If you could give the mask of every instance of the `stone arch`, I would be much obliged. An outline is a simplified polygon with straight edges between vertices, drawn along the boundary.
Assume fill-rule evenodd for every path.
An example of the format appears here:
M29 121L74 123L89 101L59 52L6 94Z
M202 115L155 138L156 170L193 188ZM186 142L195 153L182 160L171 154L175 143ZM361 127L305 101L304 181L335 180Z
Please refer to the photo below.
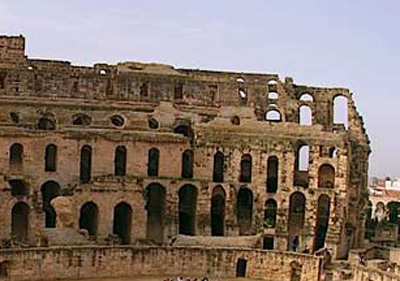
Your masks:
M197 188L190 184L186 184L180 188L178 196L179 196L179 234L191 235L195 235L196 229L196 219L197 197Z
M313 102L314 100L313 96L309 93L305 92L307 93L302 93L299 98L300 102L301 101Z
M126 175L127 155L127 150L125 146L119 146L115 149L114 164L114 174L117 176L124 176Z
M278 180L279 166L279 162L277 157L275 156L270 156L267 161L267 193L276 193L278 189Z
M182 154L182 158L181 177L184 178L193 178L193 170L194 158L194 154L192 150L185 150Z
M265 120L268 121L274 122L278 122L282 121L282 117L280 111L276 109L271 109L267 111L265 115Z
M97 204L91 201L90 201L83 204L80 211L79 224L79 229L85 229L87 230L89 235L91 236L95 236L97 235L98 223L98 208Z
M91 146L87 145L85 145L81 148L80 167L80 182L83 183L89 183L91 179L92 159L92 150Z
M223 153L220 151L219 151L214 154L213 169L213 181L216 182L223 182L224 180L224 158L225 158Z
M334 97L333 102L333 123L336 124L343 124L346 129L348 128L348 99L346 96L342 95L338 95Z
M164 232L164 224L165 202L166 191L165 187L157 183L153 183L148 185L146 189L147 201L146 205L147 215L147 228L146 235L148 239L160 244L163 242Z
M14 196L24 196L29 195L29 189L27 184L25 181L17 179L13 179L8 182L10 186L11 190L11 195Z
M29 221L30 207L24 202L19 202L14 205L12 209L11 221L11 232L12 236L15 236L22 241L27 242L29 234Z
M301 125L308 126L312 125L312 111L310 106L306 105L301 105L299 108L299 124Z
M310 156L310 149L309 145L302 143L297 146L298 147L295 158L295 163L294 184L296 186L300 186L306 188L308 188L309 182L309 173L308 175Z
M148 176L158 176L159 170L159 163L160 151L156 148L151 148L148 153Z
M265 204L264 215L264 221L267 227L271 228L275 228L276 223L277 205L276 201L274 199L270 198L271 199L266 200Z
M329 164L324 164L320 166L318 176L318 187L323 188L334 188L335 184L335 169Z
M85 114L80 113L75 115L74 114L72 124L78 126L87 126L91 125L92 120L91 117Z
M225 209L226 195L225 191L222 186L216 186L213 190L211 201L211 235L214 236L224 236L225 222Z
M56 227L56 219L57 215L55 210L51 204L51 200L59 196L60 196L61 190L61 189L58 183L54 181L47 181L42 185L41 190L43 206L43 210L45 213L45 227L48 228L52 228Z
M132 214L132 210L131 206L127 203L125 202L121 202L114 207L113 231L113 235L114 234L118 236L121 243L122 244L130 244L131 234Z
M45 116L43 117L42 117L38 120L37 127L40 130L55 130L56 128L56 123L54 118L51 118L51 116Z
M316 251L324 247L325 243L326 236L328 231L329 224L330 208L330 197L325 194L321 194L318 199L317 216L315 228L314 245L314 251Z
M194 134L190 124L190 121L186 120L178 120L176 126L174 126L174 128L173 132L177 134L183 135L185 137L192 138Z
M237 195L236 212L239 229L239 235L246 235L250 234L252 224L253 206L253 193L250 189L243 187L241 187Z
M46 146L45 153L45 171L48 172L54 172L56 171L57 161L57 146L53 144L50 144Z
M11 145L9 155L9 161L11 166L19 166L23 164L23 148L22 144L19 143L15 143Z
M300 236L304 226L305 215L305 211L306 199L303 193L297 191L292 193L290 197L289 210L289 219L288 226L289 236L289 240L288 247L289 245L289 250L294 251L298 251L299 241L299 236Z
M252 158L250 154L244 154L242 157L240 165L240 174L239 181L245 183L250 183L252 179Z

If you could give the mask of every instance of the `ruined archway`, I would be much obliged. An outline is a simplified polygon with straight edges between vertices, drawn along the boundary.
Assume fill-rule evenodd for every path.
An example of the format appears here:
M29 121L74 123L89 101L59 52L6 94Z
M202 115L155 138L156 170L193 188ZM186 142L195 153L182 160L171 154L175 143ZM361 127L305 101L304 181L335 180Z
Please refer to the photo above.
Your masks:
M146 206L147 212L147 239L151 240L157 243L162 243L164 234L164 221L165 201L166 189L161 185L157 183L152 183L146 188L147 202Z
M29 206L25 203L23 202L19 202L14 205L12 209L11 224L11 230L12 236L16 236L20 240L25 242L28 240L29 230L29 216L30 210Z
M221 152L219 151L214 154L213 171L213 181L216 182L223 182L224 180L224 154Z
M246 235L250 234L252 224L253 204L253 194L251 190L247 188L241 187L237 195L237 201L236 210L237 218L239 229L239 235Z
M115 206L114 210L113 229L113 233L115 234L119 237L121 244L129 244L130 242L131 233L132 213L132 209L131 207L128 203L122 202Z
M270 193L276 193L278 188L278 170L279 166L278 159L276 156L272 156L268 158L267 165L267 192Z
M60 187L58 183L54 181L48 181L42 185L41 189L43 204L43 209L45 213L45 227L48 228L52 228L56 227L56 213L52 205L50 204L51 200L55 198L60 195Z
M276 223L277 204L275 200L271 198L272 199L268 199L265 204L264 217L264 222L267 228L274 228L276 224Z
M305 207L306 199L303 193L299 192L295 192L290 195L289 212L289 225L288 223L289 239L288 248L292 251L297 251L299 244L299 239L304 226L305 212Z
M224 189L220 186L216 186L213 191L212 197L211 200L211 235L214 236L224 236L225 220L225 203L226 195Z
M318 200L317 215L315 230L314 243L314 251L316 251L324 247L325 243L326 236L328 229L329 224L330 206L330 196L324 194L320 196Z
M80 212L79 225L79 229L85 229L87 230L89 235L92 236L96 236L97 234L98 222L98 205L93 202L86 202L81 208Z
M187 184L180 188L179 193L179 234L191 235L195 235L196 227L196 219L197 197L197 189L194 185Z
M18 167L22 165L23 161L23 147L22 145L18 143L14 143L10 148L9 161L11 166L14 167Z
M333 167L329 164L324 164L319 168L318 179L318 187L321 188L334 188L335 182L335 171Z

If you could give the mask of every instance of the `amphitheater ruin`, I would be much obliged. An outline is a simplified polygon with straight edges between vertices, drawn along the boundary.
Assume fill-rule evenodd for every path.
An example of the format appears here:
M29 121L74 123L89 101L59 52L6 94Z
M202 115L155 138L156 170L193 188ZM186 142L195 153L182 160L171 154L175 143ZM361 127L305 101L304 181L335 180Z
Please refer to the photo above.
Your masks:
M368 159L370 148L362 118L356 109L352 93L346 88L326 88L296 85L291 77L282 80L275 74L240 73L176 68L166 64L123 62L114 65L98 63L91 67L73 65L69 62L28 58L25 53L25 40L23 36L0 36L0 164L2 168L0 228L0 280L32 280L60 278L107 277L154 275L201 275L229 277L244 276L274 281L295 280L363 280L368 268L356 263L351 268L351 277L337 277L329 267L332 261L356 258L356 249L364 248L365 208L368 202Z

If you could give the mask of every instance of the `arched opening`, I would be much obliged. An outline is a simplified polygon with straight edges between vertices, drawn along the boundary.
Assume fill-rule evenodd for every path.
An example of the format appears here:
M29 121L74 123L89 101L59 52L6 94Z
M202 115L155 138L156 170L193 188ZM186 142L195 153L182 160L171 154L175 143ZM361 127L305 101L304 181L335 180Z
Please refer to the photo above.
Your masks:
M239 117L237 116L233 116L231 119L231 123L234 125L239 126L241 122Z
M193 132L191 128L188 124L183 124L176 127L175 126L174 133L182 135L186 137L192 138L191 137L193 136Z
M324 247L325 243L326 236L328 229L329 224L330 206L330 199L328 195L321 195L318 200L317 215L315 230L314 247L314 251L316 251Z
M268 86L274 86L275 85L276 86L277 85L277 81L273 78L268 81Z
M52 228L56 227L56 213L52 205L51 204L51 200L59 196L60 196L60 191L61 191L60 187L58 183L54 181L48 181L42 185L41 189L43 204L43 209L45 213L45 227L48 228Z
M92 122L91 117L85 114L78 114L73 117L73 122L72 120L73 125L80 126L89 126L91 123Z
M211 200L211 232L212 236L224 236L225 220L225 201L226 195L224 189L220 186L218 186L214 188Z
M23 202L19 202L14 205L12 209L12 221L11 225L12 231L11 229L12 236L18 237L18 239L25 242L28 240L29 226L29 216L30 210L29 206L25 203Z
M125 123L125 118L120 115L114 115L110 117L110 120L111 124L117 127L122 127Z
M251 190L247 188L240 188L240 189L237 195L237 199L236 212L239 229L239 235L246 235L250 234L252 224L253 206L253 194Z
M263 249L268 250L273 250L274 248L274 236L265 236L263 240Z
M118 236L121 244L128 244L130 243L131 231L132 213L132 209L130 205L124 202L122 202L115 206L114 211L113 230L113 234L119 235ZM96 234L92 234L90 235L94 235Z
M37 126L38 129L43 130L54 130L56 129L56 125L55 121L51 119L48 117L43 117L39 119Z
M87 202L81 207L79 221L79 229L85 229L87 230L89 235L92 236L96 236L97 234L98 222L98 206L93 202Z
M240 174L239 181L245 183L250 183L252 179L252 159L250 154L246 154L242 156L242 157L240 165Z
M187 150L183 152L182 157L181 177L184 178L193 178L193 169L194 155L192 150Z
M156 148L152 148L149 150L148 157L148 176L158 176L159 170L159 150Z
M267 193L276 193L278 188L278 174L279 164L278 159L276 156L272 156L268 158L267 165Z
M22 180L11 180L7 183L9 183L11 190L11 195L14 196L24 196L29 195L29 189L26 183Z
M147 195L147 202L146 206L147 214L147 239L151 240L157 243L162 243L164 235L164 221L165 199L166 191L164 187L158 183L154 183L149 185L146 189Z
M310 107L306 105L301 105L299 109L299 124L302 125L308 126L312 125L312 111Z
M281 119L281 114L278 110L274 109L271 109L267 111L265 115L265 120L268 121L275 122L279 122L283 119Z
M82 183L86 183L90 182L91 178L92 155L92 148L88 145L84 145L81 149L80 169L80 182Z
M180 188L179 193L179 234L190 235L195 235L196 227L196 219L197 197L197 189L194 185L187 184Z
M159 128L159 122L154 118L149 118L148 121L148 125L150 129L155 130Z
M141 84L140 87L140 96L143 97L148 97L149 95L149 83L147 82L145 82Z
M214 154L213 169L213 181L216 182L223 182L224 180L224 154L221 152L219 151Z
M299 247L299 238L303 229L304 225L305 213L305 204L306 200L304 195L300 192L295 192L290 195L289 212L289 222L288 226L289 236L289 241L288 245L290 251L296 252Z
M18 124L19 124L20 120L20 117L18 113L16 112L11 111L10 113L10 117L13 123Z
M400 202L390 201L387 206L389 211L389 222L397 225L398 227L398 232L400 235L400 217L399 219L400 211Z
M336 124L343 124L346 129L348 128L348 101L347 97L341 95L334 97L333 104L333 123Z
M311 94L307 93L303 93L303 95L302 93L299 99L301 101L306 101L313 102L313 96Z
M308 145L302 144L304 145L300 145L297 151L295 159L295 164L294 185L296 186L300 186L306 188L308 188L309 182L309 177L308 173L309 165L309 153L310 149Z
M238 89L239 103L242 106L246 106L248 98L247 92L245 90L242 84Z
M321 188L334 188L335 184L335 171L333 167L331 165L327 164L324 164L320 166L318 176L318 187Z
M10 153L9 157L10 165L14 167L19 167L22 165L23 161L23 147L22 145L18 143L14 143L10 148Z
M7 278L9 275L8 270L9 266L9 262L8 261L4 261L0 263L0 277L3 278Z
M368 201L368 204L365 211L366 216L365 223L365 231L364 238L368 239L372 239L375 235L376 219L375 221L372 217L373 206L371 201Z
M183 97L183 84L181 83L176 83L174 89L174 100L181 100Z
M268 94L268 99L273 100L277 100L279 98L279 94L278 93L274 91L270 91Z
M236 273L236 277L246 277L247 261L245 258L240 258L237 260Z
M383 202L379 202L376 204L376 208L374 216L379 222L386 218L386 211L385 206Z
M276 222L277 204L275 200L271 198L272 199L268 199L265 204L264 217L264 222L266 227L269 228L275 228Z
M56 145L52 144L50 144L46 146L45 153L45 171L48 172L54 172L56 171L57 155L57 149Z
M125 176L126 174L127 153L126 147L124 146L118 146L115 151L114 166L114 172L116 176Z

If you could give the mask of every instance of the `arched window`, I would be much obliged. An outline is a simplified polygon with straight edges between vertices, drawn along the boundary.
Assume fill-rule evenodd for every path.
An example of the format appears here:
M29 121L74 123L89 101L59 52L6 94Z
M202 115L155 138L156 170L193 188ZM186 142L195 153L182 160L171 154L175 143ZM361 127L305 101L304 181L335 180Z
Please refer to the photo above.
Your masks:
M216 152L214 156L213 169L213 181L216 182L223 182L224 180L224 155L222 152L218 151L219 152Z
M148 157L148 176L158 176L159 170L159 151L157 148L153 148L149 150Z
M289 224L288 222L289 239L288 248L292 251L297 251L299 247L299 237L302 233L304 225L305 213L305 195L300 192L295 192L290 195L289 212Z
M225 220L225 199L226 195L224 189L220 186L216 186L213 191L211 201L211 232L212 236L224 236Z
M40 118L37 125L38 129L43 130L54 130L56 129L56 125L55 121L48 117L44 117Z
M22 165L23 159L23 147L22 145L18 143L14 143L10 148L10 157L9 155L10 165L13 166L18 166Z
M347 130L348 126L348 101L347 97L341 95L334 97L333 104L334 104L333 109L333 123L336 124L343 124Z
M11 232L12 236L16 236L17 237L22 241L27 242L29 233L29 218L30 208L26 203L22 202L19 202L14 205L12 209L11 220Z
M57 149L56 145L52 144L50 144L46 146L45 153L45 171L48 172L54 172L56 171L57 155Z
M312 112L310 107L306 105L301 105L299 109L299 123L300 125L304 125L308 126L312 125Z
M264 220L266 227L270 228L274 228L276 224L277 202L273 199L268 199L265 204L264 216Z
M10 186L11 190L11 195L14 196L24 196L29 195L29 189L27 185L23 180L15 179L13 180L11 180L8 182Z
M330 199L328 195L323 194L319 197L318 201L317 216L315 229L314 246L314 251L316 251L324 247L325 243L325 240L328 229L329 224L330 206Z
M303 93L303 95L302 93L299 99L301 101L306 101L313 102L313 96L311 94L307 93Z
M190 126L185 124L186 125L180 125L176 127L175 126L174 133L183 135L183 136L187 137L191 137L193 136L193 132Z
M126 169L127 155L127 151L125 146L118 146L115 151L114 166L114 172L116 176L122 176L126 175Z
M267 165L267 192L270 193L276 193L278 188L278 178L279 164L278 159L276 156L272 156L268 158Z
M307 145L303 145L299 147L297 155L297 165L296 170L301 171L308 171L309 167L309 146Z
M271 109L267 111L265 115L265 119L266 121L279 122L281 121L281 114L278 110L274 109Z
M85 229L87 230L89 235L92 236L96 236L97 234L98 222L98 205L93 202L87 202L81 207L79 221L79 229Z
M273 78L268 81L268 86L277 85L277 81Z
M147 200L146 204L147 216L147 224L146 237L150 240L159 244L163 242L164 234L164 223L165 201L166 189L161 185L157 183L151 183L146 189Z
M58 183L54 181L48 181L42 185L41 189L43 205L43 209L45 213L45 227L48 228L52 228L56 227L56 219L57 215L56 212L51 204L51 200L59 196L61 191L60 187Z
M178 206L179 210L179 234L190 235L195 235L196 229L196 219L197 197L197 189L194 185L187 184L180 188L178 196L179 196L179 202Z
M251 228L252 224L253 206L253 194L251 190L247 188L240 188L240 189L237 195L236 211L237 219L239 227L239 235L249 235L250 233Z
M92 157L92 148L88 145L84 145L81 150L80 167L80 182L82 183L86 183L90 182L91 178Z
M114 210L113 229L113 233L117 235L119 237L121 244L128 244L130 243L131 233L132 213L132 209L131 207L128 203L122 202L115 206Z
M194 159L193 151L191 150L187 150L183 152L182 157L181 177L184 178L193 178L193 165Z
M240 174L239 181L245 183L250 183L252 179L252 159L250 154L246 154L242 156L242 157L240 165Z
M92 122L91 117L85 114L78 114L73 117L73 125L80 126L89 126L91 123Z
M323 164L319 169L318 178L318 187L323 188L334 188L335 184L335 171L333 167L331 165L327 164Z

